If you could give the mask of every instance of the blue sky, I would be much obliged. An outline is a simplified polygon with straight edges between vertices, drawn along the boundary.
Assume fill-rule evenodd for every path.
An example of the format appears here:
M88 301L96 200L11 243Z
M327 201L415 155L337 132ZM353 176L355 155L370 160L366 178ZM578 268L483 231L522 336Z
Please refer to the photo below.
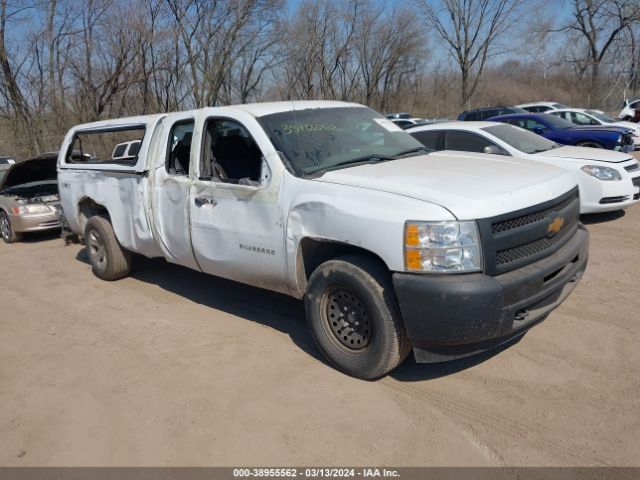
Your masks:
M529 26L529 22L533 23L538 22L541 18L553 21L556 27L560 26L568 20L571 14L572 8L572 0L525 0L524 11L524 15L518 24L516 24L516 36L515 40L517 40L518 25L522 25L524 32ZM384 6L390 10L397 6L404 6L410 8L414 5L417 13L418 9L417 5L423 0L373 0L374 3ZM285 0L290 13L294 12L304 0ZM437 7L441 0L429 0ZM352 0L339 0L349 4ZM559 41L562 37L558 35L556 37ZM552 36L551 41L555 41Z

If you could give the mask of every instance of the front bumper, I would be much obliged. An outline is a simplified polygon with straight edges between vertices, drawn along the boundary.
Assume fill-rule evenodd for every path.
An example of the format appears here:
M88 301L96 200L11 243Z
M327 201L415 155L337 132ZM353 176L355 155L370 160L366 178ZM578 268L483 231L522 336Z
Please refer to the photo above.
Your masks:
M579 178L580 188L581 214L605 212L621 210L629 207L637 203L640 199L640 176L625 178L619 181L601 181L585 174L581 174ZM629 175L638 175L637 170Z
M393 281L407 333L414 347L416 361L423 363L444 361L467 356L493 348L522 334L541 321L567 297L577 284L586 268L588 254L589 234L581 224L573 237L555 253L534 263L506 273L492 277L480 273L453 275L441 275L394 273Z
M632 152L637 148L635 144L633 143L629 143L631 144L618 145L613 148L614 151L616 151L624 153L628 153Z
M52 212L54 213L38 214L9 215L9 217L13 231L21 233L42 231L60 228L58 213Z

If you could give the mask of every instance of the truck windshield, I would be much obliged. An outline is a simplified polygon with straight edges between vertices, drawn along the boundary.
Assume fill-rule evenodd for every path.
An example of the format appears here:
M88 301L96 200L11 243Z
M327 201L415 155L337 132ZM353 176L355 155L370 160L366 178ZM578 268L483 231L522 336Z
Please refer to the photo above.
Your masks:
M290 111L264 116L259 119L277 150L281 151L296 174L302 176L364 163L391 160L412 155L424 154L428 151L424 146L389 120L369 108L363 107L340 107L336 108L321 108Z
M543 152L555 148L557 144L541 136L519 127L506 124L502 124L483 128L483 130L508 144L517 150L529 154Z

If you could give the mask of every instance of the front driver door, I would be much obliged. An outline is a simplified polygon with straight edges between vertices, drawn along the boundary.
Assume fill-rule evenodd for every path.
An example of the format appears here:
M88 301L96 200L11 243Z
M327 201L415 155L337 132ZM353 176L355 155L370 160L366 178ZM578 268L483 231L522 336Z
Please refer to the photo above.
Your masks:
M257 144L247 127L236 120L212 117L207 119L204 126L198 176L191 185L191 202L190 206L193 249L198 263L204 272L249 284L283 292L288 291L285 281L284 226L279 200L279 184L271 174L271 169L262 152L268 152L270 145L263 143L262 148Z

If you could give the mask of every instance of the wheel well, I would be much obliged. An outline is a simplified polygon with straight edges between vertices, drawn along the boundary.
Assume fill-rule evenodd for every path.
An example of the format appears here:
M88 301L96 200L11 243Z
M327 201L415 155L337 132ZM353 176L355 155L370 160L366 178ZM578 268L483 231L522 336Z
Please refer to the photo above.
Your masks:
M363 248L353 245L336 241L322 240L307 237L302 239L298 248L297 269L296 273L298 288L303 295L308 280L315 269L323 263L329 260L350 254L356 254L371 258L379 262L386 267L386 263L379 256L372 252Z
M109 214L107 209L102 205L96 202L92 198L84 197L78 204L78 220L83 233L84 229L89 218L98 215L105 216L109 219Z
M595 144L599 145L603 148L605 148L603 142L598 140L586 139L582 139L576 143L576 146L580 146L586 144Z

